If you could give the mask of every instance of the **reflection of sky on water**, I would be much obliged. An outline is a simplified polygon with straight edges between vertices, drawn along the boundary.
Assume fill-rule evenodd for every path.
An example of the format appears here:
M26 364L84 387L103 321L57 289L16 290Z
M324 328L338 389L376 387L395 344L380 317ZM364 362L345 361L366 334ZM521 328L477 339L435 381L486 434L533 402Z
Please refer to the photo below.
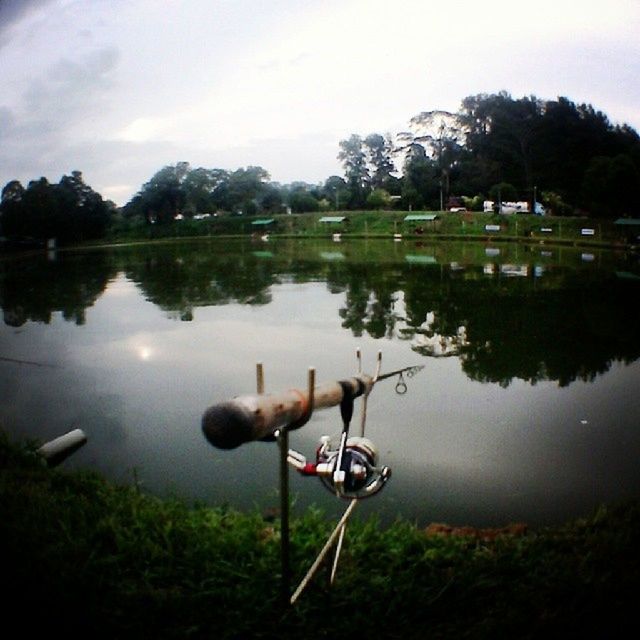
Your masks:
M517 381L507 389L458 380L455 361L432 361L433 380L427 392L432 401L414 405L406 419L404 444L393 446L388 462L394 469L403 469L407 476L395 478L409 497L415 517L454 519L463 519L497 521L563 518L568 513L584 513L600 500L612 500L636 494L640 487L637 460L640 442L637 426L640 402L635 391L640 370L637 363L631 366L615 365L609 373L590 384L578 382L563 390L550 381L533 386Z
M359 337L342 328L338 311L344 303L344 294L329 294L325 283L282 284L271 286L272 303L256 306L235 304L199 307L193 322L179 322L143 298L138 287L119 275L86 313L86 324L79 327L55 314L49 325L28 322L20 328L0 326L3 356L52 364L55 368L0 363L0 421L18 436L47 440L76 427L84 429L90 442L68 462L68 466L93 466L119 480L132 481L134 469L146 488L243 507L277 505L277 451L273 444L254 443L233 451L219 451L207 445L200 431L201 412L214 402L254 390L256 361L264 362L268 392L305 385L307 367L316 366L318 382L344 377L355 371L355 348L362 347L365 370L373 370L376 352L383 350L383 371L413 364L427 364L424 370L409 381L405 397L394 394L394 380L379 383L369 401L367 434L379 447L382 462L393 469L393 479L380 497L362 504L361 513L381 512L387 520L398 513L423 522L434 520L500 524L510 520L547 521L581 513L605 501L640 489L636 460L640 451L638 378L640 366L616 364L592 383L576 382L562 389L554 381L532 385L516 380L507 388L471 381L461 370L458 358L426 359L411 351L410 341ZM320 435L337 433L341 425L337 408L317 413L311 423L291 436L291 446L311 457ZM292 491L300 495L299 506L314 502L333 512L343 507L313 480L291 476Z

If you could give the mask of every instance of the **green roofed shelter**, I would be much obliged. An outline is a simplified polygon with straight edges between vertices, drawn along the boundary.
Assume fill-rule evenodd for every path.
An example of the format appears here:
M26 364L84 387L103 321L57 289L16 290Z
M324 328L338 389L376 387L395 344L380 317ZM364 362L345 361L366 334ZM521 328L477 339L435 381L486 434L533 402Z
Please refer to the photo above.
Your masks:
M267 226L275 221L273 220L275 219L259 219L252 221L251 225L258 226Z
M419 255L407 254L405 256L405 260L410 263L423 264L437 264L437 260L434 256L426 255Z
M630 243L637 244L640 240L640 218L618 218L614 223L624 235L626 237L626 241Z
M410 214L405 217L404 220L406 222L429 221L434 221L439 217L435 214Z
M325 216L320 218L319 222L324 223L339 223L343 222L346 218L345 216Z

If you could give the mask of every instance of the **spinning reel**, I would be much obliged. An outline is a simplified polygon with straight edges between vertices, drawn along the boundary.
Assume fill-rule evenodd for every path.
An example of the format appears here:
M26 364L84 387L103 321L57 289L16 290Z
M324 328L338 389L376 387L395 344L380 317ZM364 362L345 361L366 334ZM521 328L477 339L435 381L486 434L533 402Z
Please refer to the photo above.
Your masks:
M343 393L340 409L343 422L343 429L339 438L322 437L316 453L316 463L309 463L303 455L290 449L288 453L288 462L303 475L319 477L323 485L332 493L339 497L347 499L360 499L372 496L382 490L391 476L391 468L378 465L378 452L372 441L364 437L366 414L366 407L368 396L375 383L379 380L397 375L396 393L402 395L408 390L402 375L405 371L410 378L423 367L409 367L380 376L381 353L379 354L376 372L368 387L362 384L355 390L341 382ZM349 437L349 427L353 413L354 401L359 395L363 396L361 431L361 437ZM358 350L358 358L360 362L360 354Z
M333 494L346 499L361 499L375 495L383 488L391 476L391 469L386 466L378 466L378 453L376 447L367 437L347 437L344 431L338 442L328 436L323 436L316 452L316 463L309 463L304 456L293 450L289 449L288 462L304 476L318 476L323 485Z

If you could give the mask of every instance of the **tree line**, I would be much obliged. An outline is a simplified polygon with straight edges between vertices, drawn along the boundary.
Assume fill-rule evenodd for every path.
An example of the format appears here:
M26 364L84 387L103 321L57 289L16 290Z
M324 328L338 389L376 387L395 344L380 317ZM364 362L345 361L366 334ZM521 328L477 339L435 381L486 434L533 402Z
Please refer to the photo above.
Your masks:
M57 184L52 184L44 177L30 181L26 188L17 180L9 181L2 190L0 208L0 234L10 238L31 239L41 239L55 238L63 244L95 239L104 237L114 216L116 208L114 203L104 200L102 196L85 183L81 171L74 171L69 175L64 175Z
M481 211L483 200L518 200L542 202L553 214L611 218L636 213L640 180L640 136L630 125L613 125L604 113L587 104L577 104L564 97L546 101L533 96L515 99L505 92L465 97L457 113L438 110L421 112L410 119L406 132L355 134L339 142L338 158L342 163L344 176L332 175L319 185L300 182L283 185L273 181L264 167L252 166L231 171L217 168L191 167L187 161L163 167L119 210L84 183L79 170L62 178L58 184L51 184L44 178L30 182L26 189L15 179L4 186L0 208L1 233L8 236L58 237L62 242L102 237L118 214L124 219L160 224L179 218L224 213L245 215L384 208L442 210L455 206Z

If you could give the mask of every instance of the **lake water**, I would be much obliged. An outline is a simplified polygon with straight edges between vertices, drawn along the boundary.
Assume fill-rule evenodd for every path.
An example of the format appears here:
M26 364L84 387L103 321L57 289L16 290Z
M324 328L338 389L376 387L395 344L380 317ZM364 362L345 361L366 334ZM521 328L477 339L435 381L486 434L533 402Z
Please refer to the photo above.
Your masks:
M373 373L377 351L383 351L383 372L414 364L425 368L408 382L407 394L395 394L395 380L380 381L369 398L367 432L394 475L383 492L359 506L360 515L378 514L384 523L400 516L425 524L434 521L487 526L522 520L539 526L586 514L600 503L638 495L640 488L640 319L638 308L640 266L636 256L590 249L494 244L372 241L268 241L204 241L45 254L0 260L0 426L14 438L48 440L77 427L85 431L89 442L63 465L93 468L120 482L139 481L147 491L247 509L277 507L278 455L276 444L255 442L227 452L208 445L199 424L207 405L255 390L255 362L264 363L267 392L305 386L308 367L314 366L318 383L347 377L356 371L355 349L362 349L364 370ZM339 433L341 423L338 408L318 411L307 426L291 434L291 446L311 458L321 435ZM296 497L294 512L314 503L333 516L345 507L314 479L291 474L291 491Z

